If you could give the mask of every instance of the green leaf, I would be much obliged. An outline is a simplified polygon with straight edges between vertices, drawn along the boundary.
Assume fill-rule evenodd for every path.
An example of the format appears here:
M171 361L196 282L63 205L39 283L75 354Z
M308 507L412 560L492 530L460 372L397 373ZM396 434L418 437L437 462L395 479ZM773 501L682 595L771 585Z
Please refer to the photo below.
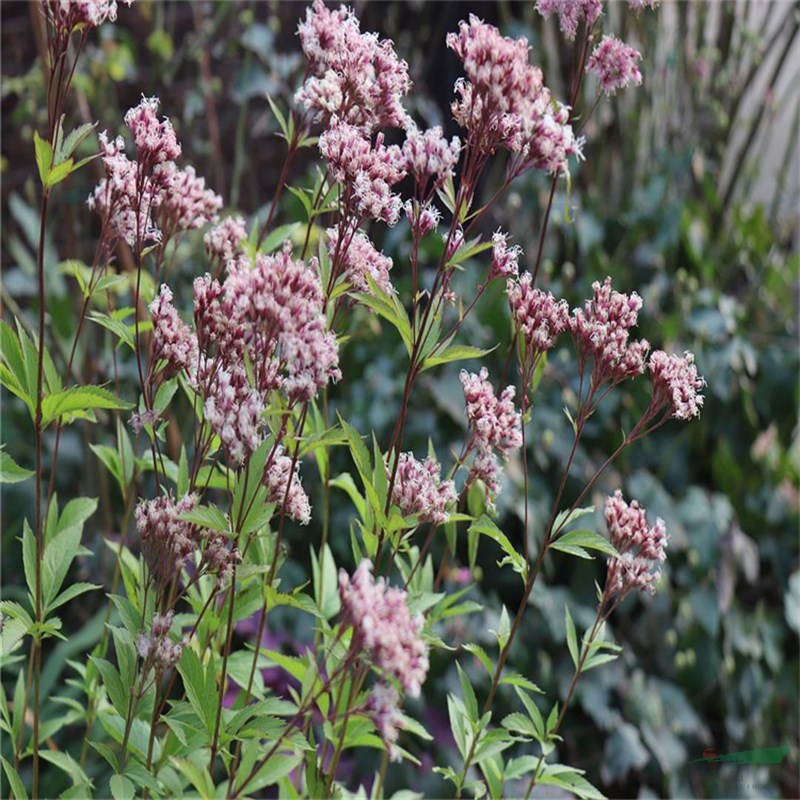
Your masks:
M135 351L135 344L134 333L129 326L120 320L107 314L96 312L91 312L88 316L89 320L98 324L115 334L120 341L126 345L133 351Z
M452 256L445 266L445 268L451 267L462 263L472 257L493 247L493 241L480 243L480 235L469 241L462 244Z
M12 457L6 452L3 446L0 450L0 483L18 483L26 480L36 473L31 470L25 469L16 464Z
M582 671L584 672L601 665L617 659L618 655L614 653L597 653L592 655L591 655L585 660Z
M64 604L86 592L102 588L102 586L86 582L77 582L70 585L47 606L47 611L50 612Z
M66 138L59 136L59 142L57 148L56 163L60 163L71 157L76 149L85 138L94 130L96 123L84 123L76 128L68 134Z
M23 523L22 550L23 548L23 564L26 583L32 598L36 596L36 539L26 518Z
M488 516L484 515L471 525L469 529L470 533L479 533L488 536L496 542L508 557L499 563L501 566L506 563L510 563L513 569L524 579L527 569L527 565L524 556L518 553L513 546L508 538Z
M9 762L4 757L0 756L3 768L11 788L12 793L15 800L27 800L28 796L26 792L23 784L17 772Z
M75 759L66 752L48 750L39 750L39 754L40 758L52 764L62 771L67 774L72 781L74 786L87 787L91 786L91 781Z
M196 653L191 647L186 647L178 666L178 670L181 675L187 697L194 711L206 727L206 732L210 735L215 727L217 694L212 675L211 681L207 680L207 675Z
M54 166L49 172L46 179L45 186L49 188L59 183L68 177L73 170L73 159L69 159Z
M180 516L180 518L193 523L202 528L209 528L215 531L226 533L230 532L230 524L224 513L217 506L199 506L189 511L183 512Z
M359 491L351 475L345 472L330 481L330 486L341 489L347 493L353 502L362 520L366 522L366 501Z
M329 619L339 612L340 606L337 572L333 556L330 547L326 544L322 550L319 561L312 547L311 552L312 572L315 602L324 618Z
M111 392L103 388L95 386L85 386L83 387L73 387L45 397L42 402L42 423L45 427L58 418L79 412L82 418L87 418L85 413L97 409L131 409L131 404L120 400Z
M134 800L136 788L132 781L123 775L115 774L110 779L109 786L114 800Z
M605 800L605 796L593 786L581 775L574 772L564 770L556 773L552 768L559 765L545 765L544 771L537 783L555 785L575 795L582 800Z
M53 152L50 143L46 140L41 138L36 130L33 134L35 153L35 158L41 182L44 187L48 185L47 181L53 159Z
M396 294L388 294L376 284L369 274L365 274L370 291L369 293L355 293L354 295L360 303L372 309L396 328L402 339L410 356L412 350L412 333L411 324L404 306L399 299Z
M274 785L283 778L291 773L303 759L303 755L297 753L290 755L275 753L266 761L246 787L247 796L251 796L260 790ZM242 781L246 778L246 773L240 770L239 774Z
M450 345L441 350L437 354L428 356L425 360L420 371L424 371L433 367L452 362L462 360L481 358L490 353L494 348L484 350L479 348L463 345Z
M108 661L104 659L90 656L90 660L97 668L100 674L109 699L117 712L123 719L127 716L130 694L132 686L125 688L122 683L120 675L116 668Z
M456 663L459 679L461 685L464 704L467 714L468 719L474 723L478 723L478 702L473 688L467 675L458 663Z
M570 510L566 510L559 513L554 520L552 528L553 535L558 535L562 529L581 518L590 514L594 514L595 506L589 506Z
M562 535L549 546L557 550L584 558L591 558L584 549L596 550L610 556L618 556L618 553L610 541L598 533L584 529L570 531Z
M198 792L200 797L205 798L213 798L215 794L213 781L206 767L200 766L187 758L170 757L170 762L190 781L192 785Z
M79 524L68 527L60 532L47 544L42 564L42 593L45 607L49 609L49 604L58 594L71 564L79 549L83 526Z
M472 643L463 644L463 649L472 654L483 666L488 672L489 676L493 676L494 670L494 666L488 653L479 645Z
M294 232L300 227L300 223L295 222L279 226L267 235L259 249L263 254L268 254L274 251L283 244L284 241L291 238Z
M505 604L502 607L498 629L496 633L498 643L501 649L505 647L508 641L510 634L510 620Z
M579 658L579 654L577 640L577 635L574 623L569 610L569 607L565 605L565 618L567 642L569 651L574 665L577 669Z

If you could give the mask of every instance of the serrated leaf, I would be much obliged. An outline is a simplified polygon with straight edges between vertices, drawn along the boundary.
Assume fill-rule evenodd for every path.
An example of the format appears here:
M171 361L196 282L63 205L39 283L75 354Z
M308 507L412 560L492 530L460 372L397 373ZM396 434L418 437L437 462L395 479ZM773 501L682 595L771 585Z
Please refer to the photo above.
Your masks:
M209 528L215 531L226 533L230 532L230 524L224 513L217 506L206 506L200 505L189 511L183 512L180 516L181 519L188 521L202 528Z
M20 467L4 449L0 449L0 483L18 483L26 480L36 473L33 471Z
M100 589L103 586L86 582L77 582L71 584L50 603L47 605L47 611L50 612L63 605L75 598L89 591Z
M420 372L430 368L455 361L481 358L490 353L494 348L484 350L479 348L465 345L449 345L436 355L431 355L426 358L422 366Z
M123 775L115 774L110 779L109 785L113 800L132 800L135 796L136 788L132 781Z
M508 562L517 573L523 577L527 569L525 558L517 552L508 538L488 516L484 515L470 526L469 531L473 533L479 533L488 536L496 542L501 548L508 558Z
M587 529L580 529L571 531L561 535L556 541L551 543L550 547L560 551L575 554L574 549L584 550L589 549L598 551L610 556L618 556L619 554L610 541L598 533Z
M85 412L97 409L131 409L131 404L118 399L113 393L101 387L95 386L85 386L83 387L74 387L46 396L42 402L42 423L45 427L55 420L63 416L77 412Z

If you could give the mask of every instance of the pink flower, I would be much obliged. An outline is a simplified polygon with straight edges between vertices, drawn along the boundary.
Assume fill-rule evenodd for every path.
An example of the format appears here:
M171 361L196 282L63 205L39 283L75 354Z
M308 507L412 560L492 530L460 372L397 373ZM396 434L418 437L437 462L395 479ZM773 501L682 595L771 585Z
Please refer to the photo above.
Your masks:
M163 585L168 583L181 569L197 548L201 537L200 531L191 523L180 518L182 514L193 509L198 501L196 495L186 494L177 503L170 496L162 496L155 499L140 501L135 510L136 525L142 540L142 552L151 571Z
M464 391L468 421L478 447L483 450L496 449L506 460L511 452L521 446L522 442L520 413L516 411L513 401L516 387L510 386L506 387L498 399L488 378L488 371L484 366L479 374L469 373L465 370L460 371L460 379Z
M151 630L151 635L139 634L136 643L137 653L149 667L153 667L159 672L175 666L179 661L187 643L184 639L176 643L172 641L169 634L173 622L174 612L170 610L164 615L155 614L152 619Z
M518 246L514 246L510 248L507 246L508 234L504 234L499 230L493 234L492 260L491 265L488 275L489 280L499 277L508 277L518 275L518 263L519 257L522 253L522 249Z
M372 293L367 280L368 275L384 293L390 294L394 291L389 274L393 264L392 259L377 250L369 239L364 233L356 232L349 240L346 248L339 252L338 257L342 266L347 280L351 285L354 291L364 293ZM339 232L337 228L329 228L326 232L328 251L332 262L339 246Z
M526 273L517 280L508 280L507 289L514 327L526 345L526 356L532 360L538 355L552 348L557 337L567 328L569 319L569 308L565 300L557 301L552 294L532 288L532 274Z
M705 398L700 392L706 385L704 378L698 375L693 353L687 351L684 356L670 355L660 350L652 353L648 364L653 385L653 393L650 408L651 413L655 414L666 408L668 416L683 420L688 420L699 415Z
M58 32L68 34L77 28L98 26L107 20L115 21L117 17L117 0L42 0L42 5L46 14ZM122 0L130 6L133 0Z
M278 446L264 474L264 483L269 491L269 501L275 503L292 519L305 526L311 521L311 509L308 497L303 488L298 475L299 462L292 468L293 459L286 455L282 447Z
M207 257L212 264L215 260L226 266L232 262L241 266L241 260L245 258L245 250L243 244L247 239L247 232L244 218L240 216L226 217L208 231L203 238Z
M374 145L354 126L334 119L328 129L320 136L319 145L320 151L328 163L335 180L344 184L351 197L358 217L386 222L390 227L397 223L401 207L400 197L392 193L391 188L405 176L403 153L397 145L385 146L382 134L377 134Z
M641 85L642 77L637 65L642 55L634 48L614 37L608 35L603 37L590 56L587 66L587 71L595 73L598 77L602 92L608 96L613 95L617 90L625 88L630 85Z
M402 99L410 87L407 63L397 58L390 40L380 41L374 33L360 33L360 24L354 14L342 5L337 11L326 8L322 0L317 0L306 12L305 21L300 23L298 30L302 48L309 62L309 76L296 96L296 100L318 114L327 124L333 116L358 128L368 135L382 127L405 127L409 118L402 105Z
M89 208L95 211L108 226L110 235L124 240L132 247L151 241L159 243L162 234L154 224L153 215L160 203L163 180L168 180L168 176L161 176L162 180L158 183L142 170L141 165L126 156L124 140L120 136L110 141L105 131L99 134L102 162L105 174L87 201Z
M467 80L460 79L455 86L457 99L453 104L453 116L469 133L469 143L486 157L502 146L516 154L516 175L529 168L543 169L555 175L568 171L567 159L571 154L580 156L582 141L575 137L566 115L560 110L554 111L549 90L543 84L541 70L528 64L528 41L524 38L515 40L502 36L496 28L471 15L469 23L461 22L459 32L447 34L447 44L463 61Z
M602 13L602 5L601 0L537 0L536 8L543 17L548 18L554 15L558 17L560 29L566 38L573 42L576 36L579 22L583 19L587 28L590 28Z
M376 667L399 682L407 693L413 697L419 696L429 668L427 648L420 635L423 625L422 616L412 617L407 604L407 593L402 590L388 587L383 578L375 580L371 572L372 566L370 561L364 558L351 579L343 569L339 574L339 591L342 607L342 625L352 627L355 646L365 649L370 653Z
M186 323L182 321L172 303L172 292L166 284L162 284L160 292L150 305L153 324L153 332L151 345L153 361L166 360L170 368L175 371L183 370L191 371L197 368L198 348L197 338Z
M291 246L288 242L282 251L270 256L259 255L253 268L237 268L230 271L224 285L225 296L232 313L243 325L254 363L262 364L274 354L285 374L282 385L291 401L311 400L329 381L337 381L341 376L338 364L338 347L334 334L328 330L324 307L324 296L315 270L303 261L293 261L290 252Z
M168 168L171 174L170 190L163 193L159 207L159 216L162 228L172 233L196 229L210 222L216 221L218 211L222 208L223 202L222 198L210 189L205 189L205 179L197 176L194 167L188 166L180 171L171 162Z
M431 457L422 462L417 461L412 454L407 452L399 454L399 462L392 494L392 502L397 505L404 516L417 515L420 522L430 522L436 525L443 524L449 520L448 506L456 502L457 496L454 483L450 480L442 481L440 464Z
M630 341L630 330L638 323L638 312L642 305L642 299L635 292L629 295L618 292L612 289L610 276L602 285L598 282L593 283L594 299L585 303L585 310L575 309L569 321L569 328L575 343L581 368L589 359L593 359L592 385L595 390L607 381L614 385L644 372L649 344L646 340Z
M229 538L223 532L208 530L205 537L206 542L202 557L201 566L206 572L215 575L217 585L220 589L233 575L234 567L241 563L242 557L238 550L230 544Z
M443 135L441 127L436 126L422 132L412 123L407 129L403 150L406 171L415 178L422 191L426 188L429 181L433 181L434 186L439 185L452 175L459 158L461 146L458 137L453 137L449 143Z
M395 762L400 761L400 752L396 745L399 732L398 728L401 720L400 705L400 697L398 692L392 685L381 682L374 686L369 696L367 707L376 729L380 737L386 746L391 760Z
M142 97L140 104L126 113L124 121L133 133L136 150L137 161L141 164L149 167L169 161L175 161L181 154L181 147L177 140L173 127L167 118L159 121L157 115L158 108L160 101L157 97L149 98Z
M629 506L624 500L621 492L617 490L613 497L607 497L605 505L605 516L611 542L621 556L609 558L608 581L611 591L623 596L633 590L656 592L653 584L660 578L660 571L651 572L651 567L665 561L667 540L664 522L659 518L653 527L648 526L644 509L634 499Z
M229 364L225 366L203 359L199 373L199 382L205 398L203 410L205 420L220 440L224 450L234 462L241 463L263 442L265 422L262 417L265 407L261 393L250 387L243 364Z

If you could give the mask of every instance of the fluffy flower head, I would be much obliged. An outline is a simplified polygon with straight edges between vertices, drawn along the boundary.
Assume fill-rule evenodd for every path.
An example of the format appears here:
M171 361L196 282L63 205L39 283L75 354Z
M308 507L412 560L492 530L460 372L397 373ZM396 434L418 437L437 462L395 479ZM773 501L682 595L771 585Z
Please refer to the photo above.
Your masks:
M626 44L613 36L608 35L603 37L590 56L587 66L587 71L597 75L602 92L608 96L630 85L640 85L642 81L642 76L637 64L642 56L636 49Z
M412 697L418 697L427 674L429 666L427 647L420 636L423 624L423 617L412 617L407 604L407 593L400 589L388 587L383 578L375 579L371 572L372 564L365 558L350 578L343 569L339 574L339 591L342 607L342 618L345 625L352 626L357 643L370 653L376 666L386 674L395 678Z

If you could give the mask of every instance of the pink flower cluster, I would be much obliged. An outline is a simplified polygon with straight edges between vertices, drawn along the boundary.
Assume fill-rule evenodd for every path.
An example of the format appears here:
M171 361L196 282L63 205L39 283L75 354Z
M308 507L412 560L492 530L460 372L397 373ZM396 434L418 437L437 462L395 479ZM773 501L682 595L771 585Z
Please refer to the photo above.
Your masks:
M197 177L192 166L180 171L174 163L182 152L170 120L158 118L158 98L142 98L140 104L126 112L125 121L133 135L137 158L133 161L126 156L123 137L110 140L106 132L100 134L101 157L105 174L88 200L89 207L96 210L112 235L125 240L132 247L144 246L145 242L162 242L164 233L169 237L178 232L198 227L216 219L217 212L222 205L222 199L204 186L204 180Z
M142 540L142 550L151 571L162 585L166 585L181 569L186 562L198 548L200 541L200 532L194 524L181 518L183 513L193 510L197 503L197 496L188 493L177 501L165 495L152 500L140 501L135 510L135 521Z
M569 328L575 343L581 370L590 358L593 362L592 377L592 388L596 389L607 382L614 385L644 373L649 346L648 340L630 341L630 330L638 323L638 312L642 305L642 299L635 292L629 295L614 290L611 285L611 278L607 277L602 285L598 282L593 283L594 298L585 302L585 310L575 309L569 321Z
M311 521L311 509L308 497L303 488L296 470L293 470L292 459L284 453L283 447L278 445L273 453L265 471L264 482L269 492L268 497L269 501L277 504L288 516L301 524L306 525Z
M399 732L398 728L401 718L399 705L400 701L400 696L396 688L390 684L381 682L372 687L367 704L367 708L379 735L386 746L391 760L396 762L400 760L400 752L396 744Z
M569 326L569 307L565 300L557 301L551 293L546 293L541 290L532 288L532 274L526 273L517 280L508 280L507 289L514 327L525 344L526 361L532 364L543 353L552 348L557 337Z
M58 33L67 35L77 28L100 26L105 20L116 21L118 8L116 0L42 0L42 5L46 14ZM123 0L129 7L133 0Z
M447 44L463 61L467 80L460 79L456 84L457 99L453 104L453 116L468 131L470 145L486 156L501 147L519 155L519 170L535 167L557 175L568 170L567 158L572 155L580 155L582 143L575 136L568 122L568 113L562 106L554 109L549 90L543 85L541 70L528 64L528 42L524 37L516 40L502 36L496 28L471 15L469 23L461 22L459 32L447 34Z
M179 171L174 164L169 164L169 170L171 174L170 191L164 193L159 208L158 218L161 228L172 232L192 230L216 221L218 212L223 206L223 199L212 190L205 188L205 179L196 175L195 167L189 166Z
M240 464L263 442L264 421L262 417L265 407L261 393L250 387L247 374L243 364L228 364L227 367L203 358L199 372L199 383L204 389L204 401L203 412L205 420L219 438L224 449L233 461Z
M393 265L392 259L377 250L367 236L361 232L354 233L343 246L340 246L338 228L330 228L326 230L327 246L331 261L337 260L354 292L371 293L367 276L385 293L392 294L394 290L390 279L389 272Z
M548 18L555 15L558 19L561 31L568 40L573 41L576 37L579 23L582 19L589 30L602 13L602 0L537 0L536 7L538 11L543 17Z
M405 176L405 161L401 150L397 145L384 146L382 133L377 135L374 144L358 128L333 118L330 125L320 137L319 144L320 151L328 163L331 173L336 181L344 184L358 216L363 219L382 221L391 227L398 221L402 203L400 197L392 192L391 188Z
M243 244L247 238L247 231L245 221L241 216L231 216L223 219L206 233L204 237L204 242L207 258L212 265L215 261L226 267L233 262L235 265L242 266L242 260L246 258Z
M176 576L191 557L205 545L199 567L210 574L216 574L219 586L232 574L233 566L242 560L237 549L232 547L224 534L199 527L181 516L196 507L198 498L193 494L186 494L176 502L172 497L164 495L152 500L141 500L135 510L136 525L142 540L142 552L152 573L161 586L165 586Z
M508 247L507 243L509 235L505 234L499 230L493 234L492 260L488 276L489 280L500 277L510 278L512 276L517 276L519 269L518 262L523 250L518 246Z
M602 92L608 96L612 95L617 91L631 85L640 85L642 81L642 76L637 64L642 56L637 50L613 36L608 35L603 37L590 56L587 66L587 71L597 75Z
M659 518L653 527L648 526L644 509L634 499L629 506L618 489L614 495L605 500L605 517L611 542L620 555L609 559L608 584L611 592L623 596L634 590L655 592L654 584L660 576L660 571L650 572L653 566L665 561L667 540L664 522Z
M429 522L435 525L445 524L449 519L448 506L456 502L457 498L454 482L450 480L441 481L441 465L434 459L429 457L423 462L419 461L409 452L399 454L399 461L392 493L392 502L397 505L404 516L417 515L420 522Z
M337 10L328 10L321 0L316 0L297 29L302 48L308 60L308 77L295 98L328 122L334 116L361 130L367 135L382 127L405 127L409 119L402 105L402 99L410 87L407 63L397 58L390 40L380 41L375 33L360 33L360 22L344 5Z
M409 124L406 131L406 137L402 150L405 161L405 170L416 179L420 197L426 195L430 181L433 189L452 176L460 155L461 145L459 138L454 136L448 144L439 125L421 132L415 124Z
M152 618L151 635L139 634L136 641L137 654L145 663L145 672L151 667L159 672L177 665L187 643L185 639L177 643L172 641L169 634L173 622L174 614L170 609L165 615L155 614Z
M423 625L423 617L412 617L407 604L407 593L401 589L387 587L384 578L373 579L371 562L365 558L350 578L343 569L339 574L339 591L342 607L342 624L353 628L353 638L354 646L368 651L377 667L385 674L397 680L406 692L413 697L419 696L429 668L427 647L420 636Z
M693 353L687 351L683 356L671 355L659 350L653 352L650 356L648 365L653 385L653 392L649 412L655 415L666 409L668 417L684 420L689 420L699 415L705 398L700 392L706 385L704 378L698 375Z
M478 375L462 370L460 378L464 391L468 423L471 433L471 446L478 450L470 474L470 481L479 479L485 482L492 496L499 493L500 466L494 453L495 449L505 461L512 451L522 446L521 417L514 406L515 387L509 386L497 397L488 378L488 371L484 366Z
M153 364L163 359L167 361L170 371L192 371L197 369L198 355L197 338L188 325L182 321L172 303L173 297L172 291L166 284L162 284L160 292L150 305L153 327L153 333L151 341Z

